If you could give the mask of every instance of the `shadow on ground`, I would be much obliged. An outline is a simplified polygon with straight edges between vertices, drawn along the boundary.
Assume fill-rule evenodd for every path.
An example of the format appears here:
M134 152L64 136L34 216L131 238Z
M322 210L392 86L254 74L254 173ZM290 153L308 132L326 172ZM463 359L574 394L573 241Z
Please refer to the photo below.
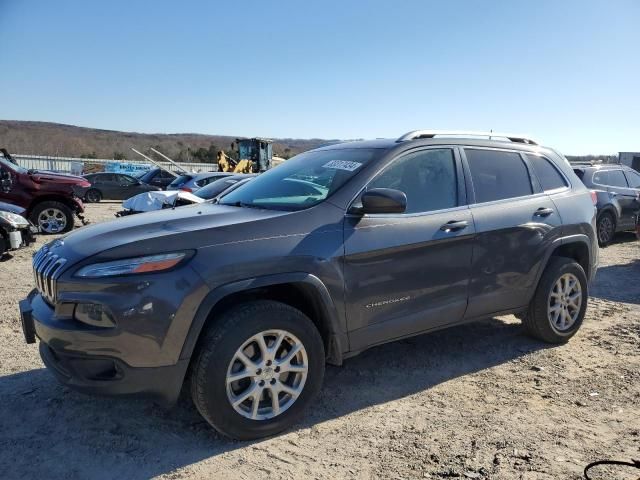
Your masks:
M249 447L251 443L235 442L219 436L204 422L184 395L176 408L165 411L143 400L101 398L81 395L59 385L46 370L41 369L0 377L0 478L30 478L38 474L51 478L112 478L143 479L162 474L235 449ZM355 411L424 391L447 381L504 363L548 346L522 335L520 324L491 319L377 347L347 361L343 367L328 367L322 394L295 430L300 430Z

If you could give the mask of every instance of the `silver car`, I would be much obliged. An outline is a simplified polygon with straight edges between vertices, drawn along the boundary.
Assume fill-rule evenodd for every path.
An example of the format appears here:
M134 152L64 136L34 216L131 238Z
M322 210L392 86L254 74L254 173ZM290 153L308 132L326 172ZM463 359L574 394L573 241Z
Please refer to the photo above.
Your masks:
M219 172L205 172L201 173L184 173L178 177L167 186L166 190L181 190L189 192L194 192L208 184L220 179L220 178L234 175L233 173Z

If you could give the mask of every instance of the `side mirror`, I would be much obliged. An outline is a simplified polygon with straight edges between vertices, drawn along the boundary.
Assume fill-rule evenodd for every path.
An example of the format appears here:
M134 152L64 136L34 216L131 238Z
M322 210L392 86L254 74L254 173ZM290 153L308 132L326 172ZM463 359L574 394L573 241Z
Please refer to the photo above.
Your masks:
M12 188L12 181L10 173L4 170L3 170L1 171L0 172L0 190L4 193L8 193Z
M405 212L407 204L407 199L405 193L399 190L384 188L377 188L364 192L361 198L362 206L356 209L352 209L352 213L371 214L386 214L401 213Z

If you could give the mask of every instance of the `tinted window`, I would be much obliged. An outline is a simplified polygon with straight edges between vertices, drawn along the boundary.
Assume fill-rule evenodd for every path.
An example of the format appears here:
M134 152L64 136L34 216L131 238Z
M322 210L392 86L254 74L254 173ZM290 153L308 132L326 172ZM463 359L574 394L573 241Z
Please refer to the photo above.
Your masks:
M405 213L412 213L425 212L453 207L457 206L457 186L455 166L453 152L449 149L430 149L407 155L396 160L379 176L368 185L367 189L378 188L390 188L399 190L405 193L407 197L407 208Z
M104 173L106 174L102 174L96 175L95 179L96 183L101 183L110 182L114 181L114 175L109 173Z
M585 173L584 170L580 169L573 169L574 173L582 180L583 180L584 174Z
M616 187L622 187L627 188L628 186L626 179L622 170L609 170L609 176L608 185Z
M534 155L527 155L527 158L539 180L543 190L547 191L565 187L567 186L563 177L547 158Z
M269 170L224 196L220 204L283 210L301 210L316 205L331 195L361 170L364 165L370 161L379 153L376 149L353 148L337 149L315 150L300 154L275 168Z
M209 200L217 196L224 191L239 181L239 179L219 179L210 183L196 192L195 195L201 198Z
M116 175L116 179L119 184L124 185L132 185L136 183L136 179L130 176L126 175Z
M625 171L625 174L627 178L628 183L631 188L640 188L640 174L630 171Z
M532 187L528 171L519 154L511 152L488 150L465 149L466 156L469 164L475 195L475 202L480 203L523 196L532 194Z

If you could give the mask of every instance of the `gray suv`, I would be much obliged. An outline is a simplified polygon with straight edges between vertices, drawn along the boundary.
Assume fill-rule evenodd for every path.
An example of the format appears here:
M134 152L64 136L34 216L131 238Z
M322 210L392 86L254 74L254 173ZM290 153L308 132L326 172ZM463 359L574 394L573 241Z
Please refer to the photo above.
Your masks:
M457 132L415 131L396 139L342 143L303 153L227 194L218 204L203 204L148 213L82 228L42 247L32 260L37 287L19 304L26 342L33 343L39 338L42 360L61 382L82 391L117 395L146 394L168 405L175 402L184 383L189 386L196 408L213 427L232 438L249 439L272 435L290 426L319 391L327 362L336 365L374 345L496 315L516 314L530 334L548 343L564 343L578 331L585 315L589 283L596 273L598 255L594 206L590 194L561 155L522 136L493 134L491 139Z

